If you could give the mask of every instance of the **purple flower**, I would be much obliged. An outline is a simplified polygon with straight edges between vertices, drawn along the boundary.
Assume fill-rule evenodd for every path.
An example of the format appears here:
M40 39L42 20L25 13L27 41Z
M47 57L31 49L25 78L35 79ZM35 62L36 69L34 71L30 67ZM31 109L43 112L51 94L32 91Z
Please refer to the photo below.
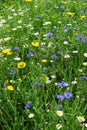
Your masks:
M70 92L66 92L65 91L64 96L66 99L71 99L69 98L73 97L73 94Z
M77 37L78 42L79 41L83 41L84 40L84 36L82 35L81 35Z
M34 86L38 87L40 85L38 84L40 83L36 82L35 81Z
M53 35L54 34L49 32L47 35L47 37L51 38Z
M43 17L40 15L38 15L37 18L40 19Z
M68 31L70 29L68 27L64 27L63 29L64 31Z
M58 100L62 100L60 101L64 100L65 96L64 98L64 95L57 95L56 98Z
M87 44L87 39L86 40L85 38L84 43Z
M31 49L30 51L27 55L26 57L29 58L34 55L34 53Z
M63 81L62 81L58 83L59 87L64 87L68 86L68 83L67 83Z
M16 71L14 70L10 70L10 75L15 75L16 73Z
M32 107L32 102L30 100L28 103L27 101L26 108L28 109Z
M57 57L56 55L52 55L51 57L54 61Z
M81 79L86 80L87 80L87 76L81 76Z
M64 9L65 7L66 6L62 5L61 4L60 9Z
M14 50L17 51L19 50L19 47L15 47Z

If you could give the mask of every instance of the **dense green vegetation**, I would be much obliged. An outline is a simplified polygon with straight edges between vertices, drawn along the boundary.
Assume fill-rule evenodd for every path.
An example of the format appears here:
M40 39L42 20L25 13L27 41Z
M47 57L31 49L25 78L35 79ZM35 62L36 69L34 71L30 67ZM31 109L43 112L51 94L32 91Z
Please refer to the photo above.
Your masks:
M64 1L60 0L33 0L27 1L23 0L5 1L1 0L0 3L0 130L55 130L59 129L64 130L87 130L87 0L68 0Z

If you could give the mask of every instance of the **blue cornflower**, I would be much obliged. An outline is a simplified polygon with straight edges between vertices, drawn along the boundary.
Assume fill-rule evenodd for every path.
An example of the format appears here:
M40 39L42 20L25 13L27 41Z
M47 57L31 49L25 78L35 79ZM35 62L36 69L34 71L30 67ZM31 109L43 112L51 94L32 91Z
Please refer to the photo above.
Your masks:
M84 43L87 44L87 39L86 40L85 38Z
M83 41L84 40L84 36L82 35L81 35L77 37L78 42L79 41Z
M37 18L40 19L43 17L40 15L38 15Z
M26 108L28 109L32 107L32 102L30 100L28 103L27 101Z
M57 57L56 55L52 55L51 57L54 61Z
M69 98L73 97L73 94L70 92L66 92L65 91L64 96L66 99L71 99Z
M48 34L47 32L47 37L51 38L53 35L53 33L49 32Z
M81 79L86 80L87 80L87 76L81 76Z
M70 28L65 26L63 29L64 31L68 31L69 29Z
M61 4L60 9L64 9L65 7L66 6L62 5Z
M15 75L16 73L16 71L14 70L10 70L9 74L10 72L10 75Z
M27 55L26 57L29 58L34 55L34 53L31 49L30 51Z
M36 82L35 81L34 86L38 87L40 85L38 84L40 83Z
M65 96L64 98L64 95L57 95L56 98L58 100L62 100L60 101L64 100Z
M14 50L17 51L19 50L19 47L15 47Z
M64 82L66 81L62 81L58 83L59 87L64 87L68 86L68 83Z

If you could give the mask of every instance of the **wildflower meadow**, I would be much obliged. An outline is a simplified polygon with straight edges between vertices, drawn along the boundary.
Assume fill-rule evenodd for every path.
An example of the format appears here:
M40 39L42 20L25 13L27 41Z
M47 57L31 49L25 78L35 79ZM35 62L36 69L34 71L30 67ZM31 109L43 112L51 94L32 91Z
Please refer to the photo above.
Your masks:
M87 0L30 0L0 0L0 130L64 130L87 130Z

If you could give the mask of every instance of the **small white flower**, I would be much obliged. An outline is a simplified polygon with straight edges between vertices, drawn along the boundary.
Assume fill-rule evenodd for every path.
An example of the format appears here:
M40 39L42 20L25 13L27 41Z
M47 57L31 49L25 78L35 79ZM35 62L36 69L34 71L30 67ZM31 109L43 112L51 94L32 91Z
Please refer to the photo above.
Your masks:
M87 53L84 53L84 57L87 57Z
M71 82L73 85L77 84L77 81L75 80Z
M67 54L63 57L66 58L70 58L70 56L71 55Z
M31 118L35 117L34 116L33 112L32 114L31 112L28 117Z
M36 36L40 34L37 32L33 34Z
M51 80L47 80L46 83L47 84L51 83Z
M68 41L64 41L64 44L67 45L68 43Z
M43 25L50 25L52 23L48 21L49 22L44 22Z
M86 66L87 66L87 62L83 62L83 65Z
M57 124L56 127L58 129L62 128L62 125L61 124Z
M8 38L4 38L4 41L7 41L11 39L11 37L6 37Z
M78 121L80 122L84 122L85 120L86 119L82 116L77 116Z
M87 123L85 123L84 126L87 127Z
M59 110L58 111L57 109L56 114L61 117L62 115L63 117L63 111Z
M19 25L21 22L22 24L22 20L18 20Z
M77 70L80 72L83 72L83 70L81 69Z
M22 58L19 57L14 57L14 60L18 61Z
M79 52L77 51L73 51L74 54Z
M51 75L52 80L53 79L57 77L55 75Z

